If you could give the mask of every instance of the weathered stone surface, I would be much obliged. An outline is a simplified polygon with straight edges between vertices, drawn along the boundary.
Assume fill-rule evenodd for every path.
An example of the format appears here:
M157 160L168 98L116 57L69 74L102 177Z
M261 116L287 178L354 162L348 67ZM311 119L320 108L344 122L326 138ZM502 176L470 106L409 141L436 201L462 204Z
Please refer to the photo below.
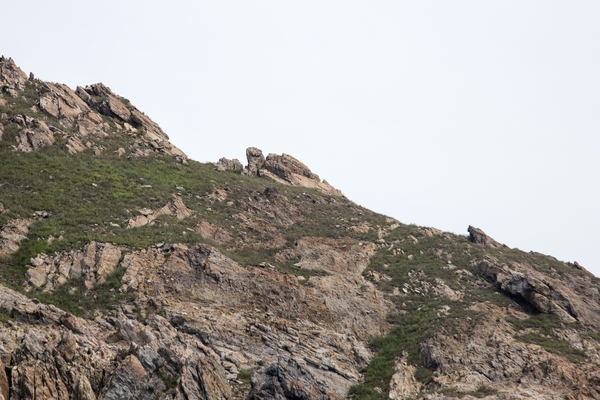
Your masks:
M279 358L278 361L252 375L252 389L248 398L250 400L268 399L279 400L293 399L300 400L308 400L319 399L324 400L338 398L333 394L328 392L325 388L318 384L316 378L306 369L301 366L295 361L291 359Z
M279 183L316 189L324 193L341 196L342 192L336 189L325 181L321 181L318 175L314 173L305 165L290 155L284 154L283 155L269 154L266 159L259 148L251 147L246 150L248 165L245 170L245 174L252 176L257 176L257 175L271 179Z
M6 369L4 364L0 359L0 400L5 399L3 400L8 400L9 398L9 390L10 390L8 378L6 373Z
M78 116L82 113L91 111L89 107L74 91L64 84L44 83L40 91L40 97L38 105L40 109L57 118L61 119L65 119L72 122Z
M555 314L565 321L570 322L578 321L582 323L600 328L600 313L597 307L591 306L582 301L578 295L571 289L561 282L541 274L532 267L525 264L511 263L510 265L504 264L491 257L486 257L478 263L478 268L483 277L493 283L501 290L524 299L538 311L544 313Z
M469 225L468 230L470 237L469 236L470 241L477 244L481 244L489 247L496 248L502 247L503 245L487 235L480 229Z
M70 279L83 278L86 288L91 289L96 283L102 283L117 267L121 257L121 248L108 243L99 243L92 241L80 251L63 252L49 256L43 253L31 260L33 266L26 271L27 284L48 291L53 290L64 284Z
M220 158L218 162L214 163L215 167L216 170L221 171L231 170L236 171L241 171L243 170L243 166L239 160L237 159L233 159L231 160L224 157Z
M14 219L8 221L0 230L0 256L6 256L15 253L19 248L19 243L27 238L28 230L29 226L35 221L32 219Z
M415 379L416 368L414 366L407 364L406 357L395 359L394 375L392 377L390 384L389 399L394 400L402 400L412 398L416 398L420 391L423 385Z
M78 87L76 93L89 105L105 115L117 118L126 124L130 127L129 131L135 131L134 127L139 127L144 133L144 144L148 146L147 152L153 151L167 154L175 156L183 162L188 158L181 150L168 141L169 137L154 121L131 105L126 105L127 101L113 93L108 87L101 83L84 87ZM84 121L79 121L80 133L85 134L89 131L94 129L94 125ZM137 148L134 154L141 155L145 155L146 151Z
M80 114L77 120L78 132L83 137L90 135L103 136L109 135L105 132L109 129L109 125L105 123L100 115L92 111Z
M207 199L211 202L222 202L226 200L228 196L226 190L219 188L215 188L207 197Z
M2 56L0 59L0 90L5 93L7 93L12 97L18 97L18 92L23 91L28 80L27 75L18 67L12 59Z
M137 228L152 223L157 218L163 215L174 215L179 220L181 220L190 217L194 212L186 207L181 197L174 195L171 201L163 207L155 211L147 210L150 212L145 212L138 216L131 219L128 224L128 228Z
M20 131L18 138L19 142L18 150L25 152L31 152L48 145L52 145L55 141L54 134L43 121L24 115L17 115L12 120L12 122L24 128Z
M484 315L484 320L478 322L468 319L457 321L456 331L465 333L454 335L437 333L423 343L420 348L420 356L427 367L435 371L433 379L437 387L451 389L464 393L475 392L484 385L499 393L490 397L499 399L516 398L556 399L556 395L566 399L576 386L580 397L572 398L600 398L600 380L594 377L600 373L600 367L591 363L581 364L571 363L564 357L545 351L541 346L526 344L515 339L516 333L505 319L507 314L515 318L527 318L523 313L487 304L476 304L469 309ZM522 397L511 397L518 394Z
M312 180L320 181L319 176L311 171L307 166L292 156L285 154L279 155L271 153L267 157L265 161L265 168L276 175L283 179L291 182L293 178L293 175L300 175Z
M250 147L246 149L246 153L248 164L246 168L246 173L250 176L257 176L259 170L264 166L265 160L263 154L261 150L255 147Z
M218 243L222 244L231 240L230 234L223 228L219 226L206 221L202 221L195 227L195 231L199 233L203 238L212 240Z
M2 140L3 135L4 131L4 127L3 124L0 123L0 140Z
M72 136L68 138L67 145L66 145L68 150L70 154L75 154L83 151L87 149L87 147L85 143L80 139Z

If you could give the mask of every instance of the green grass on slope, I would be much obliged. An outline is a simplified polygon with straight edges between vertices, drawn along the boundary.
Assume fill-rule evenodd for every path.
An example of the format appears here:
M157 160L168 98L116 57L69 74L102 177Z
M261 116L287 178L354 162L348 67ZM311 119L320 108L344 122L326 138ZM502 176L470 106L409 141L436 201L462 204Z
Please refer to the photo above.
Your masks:
M99 157L88 151L73 155L68 154L62 145L49 146L32 153L13 152L6 140L0 142L0 199L7 211L0 215L0 227L13 218L31 218L36 211L47 211L51 217L36 220L29 230L28 239L22 242L19 251L8 259L0 260L0 282L21 290L31 258L38 254L83 248L89 241L107 242L135 249L147 248L158 242L191 244L201 242L212 244L243 265L257 265L262 262L269 262L283 272L306 276L322 275L325 271L305 271L292 266L294 261L279 264L274 256L281 248L265 249L258 246L270 236L244 227L235 215L263 206L265 215L257 215L268 219L272 210L266 192L274 190L283 202L296 211L291 225L278 225L276 234L285 238L285 247L290 247L302 236L345 237L375 241L376 229L363 234L348 229L352 226L364 222L374 226L385 222L385 217L364 209L344 198L328 196L309 189L282 185L263 178L253 178L230 172L217 172L212 165L191 161L186 165L179 164L173 157L157 155L131 158L119 157L111 150L127 144L127 137L117 136L104 139L103 145L106 149ZM176 193L195 214L179 222L175 217L162 216L154 224L132 229L126 229L129 220L143 208L155 210L167 204ZM201 219L227 229L233 237L229 243L218 245L191 230ZM43 299L75 312L80 308L93 307L81 304L64 288L52 294L39 294ZM207 196L216 188L225 190L228 198L223 202L210 202ZM108 304L98 292L94 295L96 307L104 307ZM78 287L78 282L71 282L64 287Z

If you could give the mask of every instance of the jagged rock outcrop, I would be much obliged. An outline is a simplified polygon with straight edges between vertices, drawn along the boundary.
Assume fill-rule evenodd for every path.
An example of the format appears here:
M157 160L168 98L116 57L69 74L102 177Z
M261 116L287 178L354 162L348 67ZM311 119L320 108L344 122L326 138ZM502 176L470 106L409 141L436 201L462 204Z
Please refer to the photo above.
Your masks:
M263 176L272 177L273 174L285 183L295 186L299 186L316 189L322 192L333 195L341 196L342 192L330 185L325 181L321 181L318 175L312 172L307 166L291 156L286 154L278 155L270 153L265 160L265 170L261 170Z
M2 56L0 59L0 88L3 93L7 93L12 97L17 97L19 92L24 90L28 79L26 74L18 67L16 65L13 59Z
M476 244L481 244L489 247L496 248L502 247L503 245L487 235L484 231L478 228L472 227L474 226L469 225L468 229L469 237L470 241Z
M85 139L89 134L101 138L115 133L115 127L118 134L139 135L138 140L132 144L131 153L137 156L144 156L155 152L172 155L182 162L186 162L187 156L169 141L168 137L156 123L122 98L113 93L109 88L101 83L79 88L74 91L64 84L44 82L34 78L29 80L26 74L9 58L1 57L0 62L0 91L16 98L28 85L35 89L36 101L32 108L57 118L66 131L60 133L67 141L67 148L72 155L91 148L96 156L103 151L102 145ZM20 124L24 128L19 137L19 150L28 152L37 150L41 147L54 144L54 134L57 128L48 128L45 122L36 118L33 124L27 120ZM0 97L0 104L6 104L6 100ZM106 122L100 114L110 117ZM12 121L19 124L21 121ZM0 140L2 136L0 128Z
M361 369L370 358L365 342L373 335L383 333L387 327L384 317L391 305L360 275L373 252L373 247L346 240L307 240L299 246L300 262L308 268L325 267L330 275L309 277L310 286L304 285L295 277L266 268L248 270L209 246L203 245L189 247L182 244L157 247L125 254L120 266L126 269L122 282L122 291L133 293L163 309L169 321L180 331L195 335L205 344L221 355L221 366L228 371L227 375L231 380L243 369L257 369L262 364L296 365L301 371L306 385L333 398L343 398L349 386L357 381ZM255 373L257 382L272 379L261 375L270 373L265 369ZM357 320L352 317L353 310L361 310L366 319ZM281 348L290 356L282 358ZM363 255L354 254L359 248Z
M564 322L571 322L578 321L582 323L600 328L600 314L597 305L584 302L573 290L561 282L539 273L531 266L525 264L513 263L509 265L501 263L492 257L486 257L478 263L478 268L482 276L497 286L500 290L523 299L533 306L538 312L558 315Z
M179 157L183 160L187 158L185 153L169 142L167 134L152 120L134 107L126 105L125 100L114 94L108 87L101 83L84 87L77 87L76 92L84 101L96 109L101 113L108 116L114 117L127 124L126 128L131 131L134 127L138 127L142 130L147 141L154 150Z
M21 127L22 129L19 134L18 141L19 139L19 150L25 152L32 152L46 146L54 144L55 140L53 132L50 129L45 122L25 115L17 115L10 121Z
M40 92L38 107L42 110L56 118L63 119L72 123L80 114L92 111L89 107L74 91L64 84L48 83L43 83Z
M26 275L27 283L30 287L51 291L66 283L71 279L83 278L86 289L91 289L95 284L104 282L109 275L117 268L123 251L117 246L107 243L90 242L83 249L51 255L41 254L31 260L32 267L27 270Z
M0 353L10 371L10 398L15 400L35 398L80 399L162 398L177 399L202 398L231 399L231 393L217 354L194 336L179 332L164 318L153 316L143 325L121 313L113 318L99 318L95 321L80 319L61 311L55 307L35 303L22 295L0 286L0 310L27 329L21 329L15 324L11 327L0 328L0 338L3 344ZM4 391L0 372L0 393Z
M290 155L285 154L279 155L270 153L265 160L261 150L255 147L250 147L246 149L246 153L248 164L243 173L249 176L259 176L268 178L278 183L295 186L299 186L318 190L324 193L338 196L342 196L342 192L330 185L325 180L321 181L318 175L314 173L304 164ZM215 164L217 169L221 170L238 168L230 164L232 161L222 158L219 163Z

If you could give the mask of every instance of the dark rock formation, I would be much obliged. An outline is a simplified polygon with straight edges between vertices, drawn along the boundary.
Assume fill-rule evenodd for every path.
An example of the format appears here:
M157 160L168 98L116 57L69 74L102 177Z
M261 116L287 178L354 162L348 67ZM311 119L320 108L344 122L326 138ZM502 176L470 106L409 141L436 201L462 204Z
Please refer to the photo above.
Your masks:
M502 247L503 245L495 240L489 236L482 230L469 225L468 230L470 237L469 236L470 241L476 244L481 244L489 247L496 248Z

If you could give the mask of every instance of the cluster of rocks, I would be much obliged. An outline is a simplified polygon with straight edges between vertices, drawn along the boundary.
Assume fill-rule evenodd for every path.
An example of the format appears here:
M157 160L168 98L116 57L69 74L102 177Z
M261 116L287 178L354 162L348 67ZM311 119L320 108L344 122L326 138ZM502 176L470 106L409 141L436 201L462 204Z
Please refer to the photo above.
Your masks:
M312 188L331 195L342 196L342 192L329 184L324 179L322 182L318 175L314 173L304 164L290 155L285 154L279 155L271 153L265 158L261 150L255 147L248 147L246 151L248 165L244 168L238 159L230 160L226 158L221 158L218 163L214 163L216 169L220 171L230 170L237 171L241 171L244 175L265 177L282 184Z
M89 139L93 137L102 138L111 135L115 128L118 132L138 137L131 145L130 151L132 156L143 156L155 152L171 155L185 163L188 157L169 141L168 137L156 123L125 100L115 94L106 86L100 83L83 87L77 87L75 91L63 84L44 82L37 79L28 79L26 74L10 59L2 57L0 61L0 90L15 98L25 90L28 80L35 85L39 98L34 108L58 119L66 131L48 125L43 121L22 115L14 117L11 121L23 128L19 134L19 143L18 150L28 152L37 150L42 147L55 144L54 134L59 133L65 137L67 149L72 154L92 149L97 156L104 149L97 140ZM0 129L0 140L2 136L3 129Z
M90 242L81 250L75 250L68 252L61 252L53 255L41 254L31 260L32 267L26 271L26 283L31 288L38 288L47 291L51 291L73 279L83 278L87 289L93 288L95 284L104 282L109 275L114 272L121 260L122 249L117 246L107 243Z

